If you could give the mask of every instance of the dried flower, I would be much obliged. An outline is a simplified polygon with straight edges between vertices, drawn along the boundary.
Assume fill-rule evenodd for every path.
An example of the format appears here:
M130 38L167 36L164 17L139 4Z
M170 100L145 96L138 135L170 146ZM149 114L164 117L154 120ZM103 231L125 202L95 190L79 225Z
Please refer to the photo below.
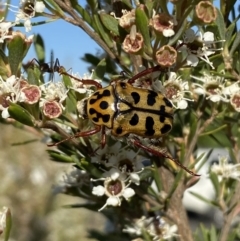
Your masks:
M156 53L156 59L159 65L165 67L169 67L176 63L177 55L177 51L172 47L168 45L164 45L166 46L162 46Z
M126 9L122 9L122 14L123 14L120 18L116 17L114 12L111 13L112 16L119 21L119 25L123 28L129 28L133 25L135 24L135 9L130 10L132 11L127 11Z
M22 88L21 89L23 101L24 102L28 104L32 104L37 103L40 99L41 95L41 91L39 87L35 85L30 85L26 86Z
M136 32L136 27L134 24L131 29L131 33L126 36L122 45L124 51L128 53L135 54L137 54L142 50L143 46L143 36L139 33Z
M198 3L195 8L196 17L200 20L205 24L209 24L214 22L216 20L217 16L217 11L216 9L210 1L202 1Z
M156 33L160 33L164 36L166 37L170 37L174 35L175 33L173 29L176 21L175 21L173 17L167 14L163 13L155 14L155 11L152 18L150 21L149 25L151 25L155 31Z
M43 104L42 108L43 114L47 117L51 119L58 118L62 113L62 108L60 104L58 102L54 101L45 101Z

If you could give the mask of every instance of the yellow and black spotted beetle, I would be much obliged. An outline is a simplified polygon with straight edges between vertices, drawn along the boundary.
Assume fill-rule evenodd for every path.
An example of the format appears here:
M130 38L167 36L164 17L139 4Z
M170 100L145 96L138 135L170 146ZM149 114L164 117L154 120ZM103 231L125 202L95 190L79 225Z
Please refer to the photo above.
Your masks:
M102 135L101 144L103 149L106 142L106 135L105 128L111 129L111 134L116 137L125 137L134 145L157 156L162 156L170 159L182 168L192 175L199 176L191 171L180 163L180 162L174 159L167 154L162 152L158 148L143 144L141 140L143 138L155 139L157 140L168 133L172 129L173 119L173 107L170 101L162 94L146 88L137 88L132 85L136 80L150 73L155 72L160 70L160 66L155 66L139 73L126 81L112 81L108 86L103 88L98 82L90 79L79 79L65 72L60 72L81 82L85 85L93 85L98 89L89 97L85 98L78 103L78 108L79 113L83 118L91 120L95 126L94 129L78 133L65 140L69 140L78 137L85 137L97 133L101 131ZM55 144L61 143L61 141Z

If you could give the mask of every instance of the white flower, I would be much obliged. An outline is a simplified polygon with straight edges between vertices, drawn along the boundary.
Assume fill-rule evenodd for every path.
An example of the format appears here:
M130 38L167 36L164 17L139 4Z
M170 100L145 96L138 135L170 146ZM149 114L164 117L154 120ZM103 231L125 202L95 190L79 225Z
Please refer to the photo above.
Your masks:
M101 148L97 151L95 156L91 158L91 162L96 163L108 163L110 157L116 155L118 155L117 154L121 148L121 144L120 142L116 142L115 144L110 146L106 144L101 150Z
M234 179L240 181L240 164L233 164L228 162L228 158L225 156L219 156L218 159L219 159L219 163L218 164L214 163L211 168L211 172L213 172L217 174L220 179Z
M94 90L90 88L94 85L92 84L84 85L81 80L88 80L95 81L95 82L100 84L101 82L101 80L97 79L93 79L93 77L94 71L90 74L85 73L82 78L79 74L77 72L76 74L72 73L71 75L67 75L70 77L72 86L68 88L72 89L77 92L82 94L86 93L88 97L89 96L94 92Z
M65 174L60 181L58 185L54 186L53 191L54 194L61 193L66 193L68 188L71 187L75 187L79 189L80 190L83 185L85 185L89 186L90 184L90 177L88 173L86 171L73 167L70 172L65 173Z
M181 47L177 49L181 52L185 52L187 55L186 61L187 65L193 66L197 66L199 59L203 60L204 61L211 66L212 70L214 67L212 63L209 59L208 56L212 55L213 54L217 51L221 51L223 48L216 49L213 47L215 43L226 41L224 40L215 41L214 38L214 34L211 32L206 32L202 34L201 31L197 37L196 33L192 29L188 29L185 33L183 37L183 41L179 41L179 46Z
M8 22L4 22L4 18L3 17L0 21L0 43L3 43L5 39L10 39L14 36L10 35L9 34L9 29L14 26L16 25L16 23Z
M175 236L180 236L176 234L176 233L178 229L177 225L171 225L166 222L165 221L164 219L160 219L160 222L159 227L161 231L161 233L160 237L165 240L169 239Z
M41 106L43 106L46 101L56 101L60 104L62 109L64 110L64 105L63 107L62 103L67 97L68 90L67 90L62 82L57 82L55 83L50 81L50 82L47 83L40 86L40 88L43 94L43 98L41 98L40 105Z
M36 1L35 6L34 8L36 12L41 13L43 12L45 8L45 4L41 1Z
M171 225L167 223L164 219L158 216L156 217L151 217L149 218L143 217L139 220L135 220L131 226L126 226L123 230L123 232L125 232L139 236L146 232L151 236L152 236L153 240L167 240L173 237L180 236L176 233L178 229L176 225Z
M36 12L38 12L40 13L44 11L45 6L43 2L41 1L35 1L31 2L27 0L22 0L21 2L21 6L19 7L13 5L7 4L9 10L16 13L15 24L17 24L23 21L24 23L25 28L26 32L32 31L31 30L32 26L31 22L31 18L33 18L34 17ZM13 10L16 9L17 7L17 10ZM10 8L11 7L13 8Z
M212 101L213 102L218 102L220 101L229 102L229 97L228 95L230 91L233 92L233 88L237 86L235 84L227 89L226 88L226 82L224 78L224 77L217 76L213 76L206 73L205 72L203 77L190 76L194 79L198 80L202 82L201 84L195 83L191 84L194 88L194 92L199 95L206 95L206 99L208 99Z
M122 197L126 199L127 200L132 197L135 193L133 189L128 187L129 185L128 183L126 186L126 181L125 177L122 173L115 169L112 169L109 173L110 175L105 178L101 178L96 180L91 180L94 181L104 180L104 184L93 188L92 193L93 194L97 196L102 196L105 194L108 198L106 201L105 205L101 208L100 207L99 211L103 210L106 206L120 206L121 204L121 199Z
M142 156L140 156L134 151L130 149L127 149L128 146L121 148L121 144L120 142L116 142L115 144L111 146L105 145L104 149L102 149L98 151L96 156L92 158L92 162L98 163L100 162L106 166L106 167L111 168L109 172L108 170L104 175L105 176L110 176L113 180L114 178L115 177L111 176L111 172L112 171L117 169L120 173L125 175L125 177L130 179L131 181L137 185L139 185L140 181L139 173L143 170L144 167L142 163L144 159ZM116 172L114 172L115 174L116 176Z
M4 81L0 75L0 97L1 95L0 102L0 111L2 111L2 118L7 118L9 117L8 108L10 104L10 102L15 103L22 100L23 98L23 93L21 92L19 79L14 75L12 75Z
M184 96L188 93L191 94L189 90L188 82L187 81L183 81L180 76L177 76L175 72L170 72L169 75L169 79L165 81L162 85L160 81L155 81L152 86L154 91L155 90L164 93L164 94L168 100L170 100L173 105L176 109L185 109L189 106L187 101L194 101Z

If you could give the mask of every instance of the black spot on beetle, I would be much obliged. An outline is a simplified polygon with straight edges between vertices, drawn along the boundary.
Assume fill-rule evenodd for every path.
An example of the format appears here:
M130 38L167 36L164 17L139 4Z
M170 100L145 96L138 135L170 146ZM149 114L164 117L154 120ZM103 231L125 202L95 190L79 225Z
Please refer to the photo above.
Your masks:
M173 107L171 102L166 98L164 96L163 100L165 103L165 105L171 108Z
M168 124L165 124L160 130L161 133L164 134L168 133L172 128L172 126Z
M147 103L149 106L153 106L156 102L156 97L159 95L155 92L150 90L147 92L149 92L147 98Z
M148 116L146 119L145 126L146 129L145 134L147 136L153 136L155 132L154 127L154 122L153 118Z
M92 106L96 101L97 101L104 97L109 97L111 94L110 90L106 89L101 93L99 92L101 91L97 91L92 95L97 97L95 98L91 98L89 102Z
M104 115L98 112L93 108L90 108L89 113L91 115L95 115L93 114L97 115L93 117L92 120L93 122L97 123L101 122L100 121L101 118L104 123L105 123L109 122L110 118L110 116L111 115L107 114Z
M120 126L116 128L116 134L120 135L122 132L123 131L121 126Z
M137 104L140 100L140 95L136 92L131 92L131 95L134 101L134 104Z
M90 108L89 111L90 115L92 115L97 112L95 110L94 108Z
M111 94L110 90L106 89L105 89L102 94L102 96L106 97L111 96Z
M126 83L122 82L120 82L120 84L121 88L126 89L127 87L126 88Z
M159 118L160 123L164 123L166 118L164 115L160 115Z
M107 123L110 119L110 115L108 114L104 114L106 115L102 115L102 119L104 123Z
M133 126L137 125L139 122L139 116L135 113L132 117L130 121L129 122L130 125Z
M107 109L109 105L107 101L101 101L100 105L99 105L101 109L105 110L106 109Z

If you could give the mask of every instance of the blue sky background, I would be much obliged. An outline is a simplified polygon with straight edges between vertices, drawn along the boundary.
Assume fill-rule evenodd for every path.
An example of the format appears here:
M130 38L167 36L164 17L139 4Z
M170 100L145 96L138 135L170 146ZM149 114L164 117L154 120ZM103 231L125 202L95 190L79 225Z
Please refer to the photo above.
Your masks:
M34 34L40 34L45 41L46 58L46 62L50 62L50 54L53 49L54 54L54 58L58 58L61 65L68 69L72 68L73 73L77 72L81 75L88 72L87 69L88 65L80 59L85 53L90 53L95 54L97 50L101 50L99 46L83 31L80 28L73 25L62 20L57 20L57 21L42 25L37 26L33 26L31 32L26 33L23 27L15 28L15 30L19 30L24 33L28 36ZM25 59L25 62L34 58L36 58L36 54L32 45L28 54ZM14 21L16 15L9 10L9 14L6 21ZM12 5L18 6L19 2L20 1L15 0L11 1ZM37 22L42 20L42 18L36 18L32 21ZM84 3L85 5L85 1L79 0Z
M71 68L74 73L78 72L81 76L89 71L87 69L88 65L80 59L85 53L89 53L96 54L97 50L100 50L100 47L83 31L80 28L73 25L62 20L57 20L57 21L46 24L33 27L31 32L26 33L27 36L34 34L40 34L45 41L46 58L46 62L50 62L50 54L53 49L54 54L54 58L58 58L61 65L67 69ZM33 45L25 59L25 62L32 59L36 57ZM14 21L16 15L12 12L10 10L6 21ZM11 4L16 6L20 5L18 0L12 0ZM78 0L83 6L87 2L84 0ZM37 22L42 20L42 18L36 18L32 21ZM18 29L24 33L25 33L24 28L15 28L16 30ZM213 3L219 8L219 0ZM236 7L239 5L240 0L237 0Z

